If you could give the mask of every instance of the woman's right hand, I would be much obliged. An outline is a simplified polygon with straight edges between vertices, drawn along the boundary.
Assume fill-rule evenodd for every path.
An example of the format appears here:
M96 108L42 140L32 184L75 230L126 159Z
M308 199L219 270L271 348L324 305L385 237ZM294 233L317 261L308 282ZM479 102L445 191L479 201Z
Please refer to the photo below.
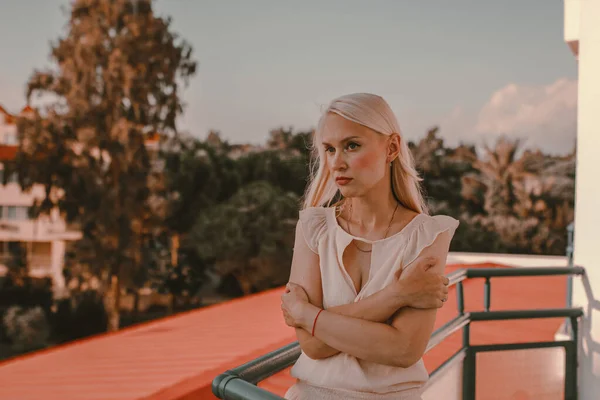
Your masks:
M418 257L407 271L399 270L395 275L395 279L387 289L391 290L394 295L400 296L405 304L410 307L423 309L440 308L447 301L448 295L448 287L449 281L447 277L436 273L430 270L441 260L435 257Z

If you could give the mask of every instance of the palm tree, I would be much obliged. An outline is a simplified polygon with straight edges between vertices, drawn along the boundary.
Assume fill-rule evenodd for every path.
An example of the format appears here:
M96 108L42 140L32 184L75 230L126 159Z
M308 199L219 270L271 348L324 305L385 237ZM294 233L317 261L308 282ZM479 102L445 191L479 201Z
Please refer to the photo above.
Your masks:
M522 179L523 175L523 164L516 159L516 154L519 148L520 140L511 140L505 137L501 137L496 143L494 149L490 149L486 144L485 149L485 157L483 160L477 159L472 166L479 172L479 176L474 180L473 185L485 188L484 207L485 212L489 215L511 215L514 207L518 200L515 190L515 183ZM469 179L473 178L472 174Z

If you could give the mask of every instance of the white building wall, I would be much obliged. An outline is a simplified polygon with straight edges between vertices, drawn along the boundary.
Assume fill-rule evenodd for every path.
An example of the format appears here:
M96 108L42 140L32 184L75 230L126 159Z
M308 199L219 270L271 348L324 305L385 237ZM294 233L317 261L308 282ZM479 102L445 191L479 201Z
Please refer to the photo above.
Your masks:
M583 307L585 314L580 327L580 361L579 365L580 399L585 400L599 399L600 389L600 234L598 230L600 225L600 0L565 0L565 39L578 58L578 79L577 162L574 245L574 264L586 267L586 276L576 281L574 285L573 297L574 305Z
M564 0L564 37L566 42L577 57L579 36L580 34L579 30L581 14L581 0Z
M81 239L81 233L76 231L69 231L65 222L59 215L58 210L54 210L49 216L44 215L34 220L28 218L10 219L6 215L9 206L30 207L36 199L43 199L46 191L42 185L34 185L30 191L24 192L18 183L10 182L4 185L0 181L0 204L3 208L4 215L0 217L0 243L7 242L19 242L24 243L27 249L30 263L30 274L37 277L48 276L52 278L57 293L61 292L65 285L62 271L64 263L65 241ZM17 146L16 126L0 109L0 146ZM36 254L34 249L46 246L34 245L34 243L44 243L49 244L50 254L45 253ZM0 274L5 273L6 268L0 259ZM4 169L0 159L0 170Z
M63 274L64 259L66 246L66 242L62 240L56 240L52 242L52 254L51 275L54 283L55 289L55 295L62 296L62 292L65 287L65 280Z
M7 124L5 121L5 115L0 111L0 145L17 145L17 130L15 124Z

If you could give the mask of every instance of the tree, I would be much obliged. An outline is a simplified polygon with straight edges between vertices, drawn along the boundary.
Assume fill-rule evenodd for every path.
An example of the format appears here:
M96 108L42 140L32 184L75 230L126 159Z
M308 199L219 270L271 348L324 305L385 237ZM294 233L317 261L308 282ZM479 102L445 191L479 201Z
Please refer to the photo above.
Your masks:
M436 176L440 174L442 157L445 153L444 140L438 137L439 127L434 127L428 131L426 137L422 139L413 147L412 151L415 163L424 174L430 174Z
M268 150L259 152L251 153L238 159L238 167L241 177L242 182L246 183L262 181L268 182L273 186L281 189L286 192L292 192L300 197L304 191L308 174L308 165L304 159L300 156L286 157L280 151Z
M45 312L39 305L31 308L26 308L19 306L13 306L8 308L3 316L3 323L6 336L10 339L13 349L17 354L42 349L48 345L50 334L50 327Z
M427 136L415 144L409 143L418 171L423 178L422 184L427 198L429 207L432 213L442 213L457 214L464 205L464 201L460 193L461 189L461 177L473 169L472 165L476 157L475 150L466 146L460 146L454 150L444 145L444 140L438 136L439 132L438 127L434 127L427 132Z
M511 253L563 254L566 246L566 227L573 219L575 164L574 154L564 157L554 157L545 155L538 151L527 150L518 158L519 141L501 137L493 149L486 148L486 157L482 160L476 159L473 165L477 170L462 177L462 195L471 213L467 218L469 228L476 225L481 232L494 232L502 242L502 250ZM470 239L466 242L474 243Z
M515 191L515 182L522 178L523 170L523 164L516 159L516 154L519 148L520 140L511 140L505 137L501 137L496 143L494 149L485 146L486 156L484 160L478 160L474 163L474 167L479 171L480 182L486 187L486 193L485 197L484 208L488 215L511 215L514 207L518 200Z
M310 145L312 132L302 132L294 133L290 130L279 128L270 131L270 137L267 144L267 148L261 151L250 152L237 159L242 182L247 183L259 181L265 181L285 192L292 192L301 198L305 190L309 173Z
M283 191L266 182L261 181L251 183L241 188L230 200L205 211L200 214L188 239L196 246L198 255L204 259L214 263L218 274L222 277L230 275L235 277L244 294L247 294L283 284L289 276L295 224L297 220L298 196L292 193Z
M24 282L28 274L28 267L27 252L25 244L22 242L8 242L9 257L7 261L8 273L9 277L15 282Z
M289 148L293 137L293 133L291 128L287 128L279 127L281 128L274 129L269 132L269 138L267 142L267 148L275 150L285 150Z
M110 330L118 329L120 285L132 285L133 278L142 266L142 249L156 222L148 202L149 193L148 180L151 165L144 139L156 132L176 134L176 118L182 111L180 88L195 72L196 64L191 58L192 48L171 31L171 20L155 16L151 0L75 0L72 4L66 35L52 46L51 57L57 64L56 70L35 71L28 83L27 95L29 100L36 94L50 99L45 109L34 113L32 117L19 119L20 148L17 158L22 188L27 189L35 182L46 186L46 198L36 206L45 213L57 206L68 221L77 223L84 237L75 248L77 260L102 278L105 285L110 284L111 290L106 294Z
M160 190L153 192L163 203L158 213L162 222L162 232L156 245L169 250L169 260L153 264L151 275L154 286L161 290L166 290L173 295L174 303L198 291L205 281L207 265L196 253L196 247L187 240L187 236L198 217L198 215L218 203L229 199L240 187L240 179L236 163L223 154L219 146L215 146L215 142L202 142L192 137L180 136L168 141L161 151L160 157L163 167L157 178L161 181L157 186Z

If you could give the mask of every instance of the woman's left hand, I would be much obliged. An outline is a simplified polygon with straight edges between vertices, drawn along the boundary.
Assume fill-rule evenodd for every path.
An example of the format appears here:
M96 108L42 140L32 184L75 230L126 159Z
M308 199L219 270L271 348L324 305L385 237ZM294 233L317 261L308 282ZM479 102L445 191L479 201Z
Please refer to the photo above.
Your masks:
M303 287L290 281L286 286L285 292L281 297L282 302L281 306L286 324L291 327L298 328L302 328L302 318L307 304L309 304L308 297Z

